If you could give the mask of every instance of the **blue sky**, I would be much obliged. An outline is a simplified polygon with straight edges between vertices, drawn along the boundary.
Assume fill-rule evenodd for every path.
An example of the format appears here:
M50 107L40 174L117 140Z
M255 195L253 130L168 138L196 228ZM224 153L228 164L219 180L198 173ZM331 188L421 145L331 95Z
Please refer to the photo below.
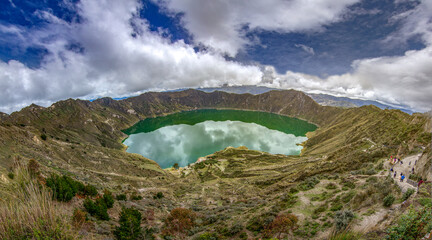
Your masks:
M432 1L396 0L316 0L307 2L299 0L238 1L212 0L157 0L137 1L133 0L117 1L113 0L95 1L86 0L34 1L0 0L0 95L0 111L10 113L32 103L47 106L56 101L67 98L119 97L138 94L150 90L172 89L183 87L212 87L228 83L232 85L251 84L352 97L382 101L387 103L405 105L419 111L429 111L432 101L432 46Z

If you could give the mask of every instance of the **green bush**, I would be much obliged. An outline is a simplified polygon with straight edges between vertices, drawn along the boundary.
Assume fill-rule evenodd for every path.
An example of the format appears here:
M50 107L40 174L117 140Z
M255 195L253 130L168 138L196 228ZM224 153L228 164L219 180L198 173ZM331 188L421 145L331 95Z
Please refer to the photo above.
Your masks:
M84 187L84 191L83 192L85 196L95 196L99 193L98 192L95 186L89 184Z
M60 201L68 202L69 201L79 192L83 190L84 186L82 183L74 180L68 176L64 176L52 175L52 176L46 179L46 186L52 189L53 193L53 199Z
M83 204L86 210L90 215L95 217L100 220L109 220L109 216L107 212L107 207L105 202L102 197L95 200L97 201L94 201L88 198L86 198Z
M45 134L41 134L40 136L42 140L46 141L47 140L47 136Z
M8 175L8 176L10 179L14 179L14 175L15 176L13 172L9 172Z
M404 193L403 197L403 201L406 201L414 192L415 194L415 190L411 188L410 188Z
M335 205L334 203L330 209L332 211L338 211L342 209L343 207L341 203L335 203Z
M219 240L219 236L215 233L207 233L209 232L202 234L195 238L195 240Z
M310 177L306 179L301 183L299 184L298 188L302 191L306 191L314 188L320 181L317 177L313 176L315 177Z
M134 194L130 196L130 200L141 200L144 198L140 195Z
M353 212L349 210L342 210L344 211L339 211L335 213L334 217L334 221L336 228L337 232L339 232L345 230L348 226L349 224L355 216Z
M383 204L385 207L389 207L394 203L395 199L395 198L392 194L388 194L383 200Z
M432 230L432 209L430 206L418 210L411 208L408 213L404 215L398 220L397 224L393 226L388 229L386 239L388 240L411 239L420 239Z
M291 187L293 188L290 188L290 193L292 194L294 194L300 191L295 187Z
M337 187L337 185L333 183L328 183L325 188L328 189L336 189Z
M164 197L163 193L162 192L158 192L156 195L155 194L153 198L156 199L160 199Z
M116 198L118 201L123 200L121 201L126 201L127 199L127 198L126 194L120 194L116 195Z
M114 204L114 198L111 192L107 190L104 191L103 199L108 209L112 208Z
M119 224L121 224L119 226L115 228L114 235L118 240L133 240L138 239L143 236L142 235L142 230L140 224L141 226L142 217L141 213L137 210L133 208L122 208L122 210L120 214Z
M342 202L347 203L355 196L356 192L352 190L342 195L341 200Z

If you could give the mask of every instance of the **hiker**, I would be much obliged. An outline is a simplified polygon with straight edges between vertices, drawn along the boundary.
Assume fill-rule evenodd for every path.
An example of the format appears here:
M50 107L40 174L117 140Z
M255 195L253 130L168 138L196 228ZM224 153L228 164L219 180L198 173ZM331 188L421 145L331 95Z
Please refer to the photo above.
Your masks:
M397 172L395 170L393 178L395 178L397 174Z
M403 174L400 179L400 182L404 182L403 181L405 177Z
M409 165L410 167L411 162L410 160Z
M419 191L419 188L422 183L424 183L424 182L421 177L418 183L418 186L417 191Z
M414 174L415 173L414 168L413 166L412 170L412 174Z
M403 164L403 161L399 160L401 165Z
M393 172L393 167L391 167L390 171Z

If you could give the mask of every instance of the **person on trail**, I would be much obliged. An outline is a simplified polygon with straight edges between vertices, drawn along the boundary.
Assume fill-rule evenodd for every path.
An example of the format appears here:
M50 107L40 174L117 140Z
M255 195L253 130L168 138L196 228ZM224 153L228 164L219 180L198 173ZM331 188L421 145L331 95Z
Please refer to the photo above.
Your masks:
M411 162L410 160L409 165L410 167Z
M413 166L412 170L412 174L415 174L415 171Z
M421 177L418 183L418 187L417 191L419 191L419 188L422 183L424 183L424 182Z
M405 177L406 176L402 175L400 181L403 182L403 181Z
M393 167L389 170L392 172L393 172Z
M403 164L403 161L399 160L401 165Z
M397 174L397 172L395 170L393 178L395 178Z

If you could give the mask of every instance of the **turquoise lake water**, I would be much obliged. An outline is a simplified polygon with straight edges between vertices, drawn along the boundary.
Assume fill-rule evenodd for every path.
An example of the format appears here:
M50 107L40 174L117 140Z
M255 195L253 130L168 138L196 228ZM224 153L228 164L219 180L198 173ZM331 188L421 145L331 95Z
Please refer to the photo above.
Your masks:
M236 147L245 146L251 149L263 151L275 154L298 155L302 148L298 144L307 140L305 136L307 132L313 131L318 127L302 120L265 112L230 110L219 110L207 109L193 111L181 112L161 117L146 119L123 131L130 136L122 142L128 147L127 152L140 154L145 157L154 160L163 168L172 167L175 162L182 167L194 162L199 158L223 149L229 146Z

